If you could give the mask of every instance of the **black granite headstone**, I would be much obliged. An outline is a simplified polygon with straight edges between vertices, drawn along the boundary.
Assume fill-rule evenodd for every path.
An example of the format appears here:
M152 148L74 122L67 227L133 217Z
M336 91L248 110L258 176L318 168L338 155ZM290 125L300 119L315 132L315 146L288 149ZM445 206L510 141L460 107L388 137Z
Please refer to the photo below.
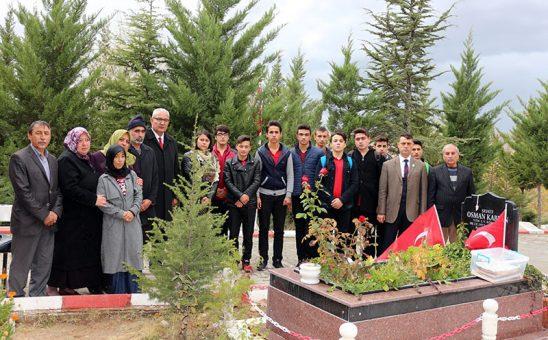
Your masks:
M481 195L473 195L466 198L462 204L461 208L463 221L468 225L470 229L475 229L495 221L504 210L505 206L507 208L506 235L506 244L510 249L518 251L519 212L514 202L513 202L489 192Z

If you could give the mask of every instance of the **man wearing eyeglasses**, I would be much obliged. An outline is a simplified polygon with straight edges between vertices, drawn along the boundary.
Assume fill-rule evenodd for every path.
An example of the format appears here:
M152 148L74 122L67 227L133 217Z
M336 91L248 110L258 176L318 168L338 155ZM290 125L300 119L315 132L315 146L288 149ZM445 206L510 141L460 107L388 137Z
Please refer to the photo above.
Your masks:
M172 209L178 202L173 193L165 184L172 185L174 184L180 171L179 170L177 143L174 138L166 132L170 121L170 116L168 111L163 108L158 108L153 111L150 121L152 127L146 131L144 143L153 149L158 167L158 181L159 185L157 195L155 202L155 209L156 217L166 220L171 220L171 213Z
M218 159L219 165L219 180L215 196L212 200L212 206L216 207L216 211L221 214L228 212L228 206L226 202L227 190L225 186L224 175L224 169L226 162L236 156L236 152L231 148L229 143L230 131L227 125L218 125L215 130L215 144L213 147L212 151ZM222 235L228 236L228 232L230 224L230 216L225 221L222 227L221 234Z

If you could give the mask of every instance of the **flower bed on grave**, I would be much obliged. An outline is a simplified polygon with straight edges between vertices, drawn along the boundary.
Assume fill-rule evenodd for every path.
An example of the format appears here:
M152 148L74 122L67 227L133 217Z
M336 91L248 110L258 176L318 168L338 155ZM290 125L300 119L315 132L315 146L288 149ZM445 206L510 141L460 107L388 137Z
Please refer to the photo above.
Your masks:
M302 195L304 211L298 218L308 218L310 222L309 227L309 233L305 240L318 247L319 257L310 261L321 265L320 279L336 288L356 295L381 291L394 290L427 284L437 283L441 284L471 278L470 268L471 252L465 246L465 240L468 233L465 225L458 225L457 240L445 246L439 245L429 246L424 243L417 247L410 247L405 251L390 254L387 261L376 263L377 247L375 231L372 224L367 221L363 216L352 221L356 227L353 234L338 232L335 220L328 218L319 218L325 211L319 204L318 191L323 189L318 181L315 192L305 181L303 185L304 190ZM535 274L539 270L529 265L527 272ZM541 281L535 280L530 286L542 287ZM374 256L366 255L373 252Z

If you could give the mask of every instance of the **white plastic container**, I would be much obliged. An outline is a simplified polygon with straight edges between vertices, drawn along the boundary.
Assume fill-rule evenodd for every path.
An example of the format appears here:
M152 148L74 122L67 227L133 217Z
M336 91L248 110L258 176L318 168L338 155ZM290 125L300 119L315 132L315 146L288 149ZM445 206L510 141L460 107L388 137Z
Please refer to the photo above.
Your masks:
M306 284L318 284L320 275L321 267L319 264L311 263L303 263L299 266L299 270L300 276L301 276L300 281Z
M472 256L471 260L470 269L472 274L477 276L490 282L495 283L512 280L517 280L522 279L525 268L529 260L528 257L514 251L502 248L490 248L488 249L472 250L471 255Z

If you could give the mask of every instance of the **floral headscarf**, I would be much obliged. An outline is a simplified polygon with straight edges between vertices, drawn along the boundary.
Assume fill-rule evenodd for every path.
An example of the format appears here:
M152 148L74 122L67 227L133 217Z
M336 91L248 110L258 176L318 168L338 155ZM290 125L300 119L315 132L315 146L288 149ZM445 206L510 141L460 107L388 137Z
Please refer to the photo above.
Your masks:
M70 130L64 140L64 146L70 151L80 158L89 162L90 159L89 154L82 154L78 153L77 148L81 135L85 134L91 139L89 132L85 128L81 127L76 127Z
M119 129L119 130L114 131L110 138L108 142L101 151L102 154L106 156L108 151L111 146L116 145L122 136L126 134L129 136L129 132L127 130L123 129ZM126 152L126 166L130 166L134 165L136 161L136 157L132 154L130 152Z

